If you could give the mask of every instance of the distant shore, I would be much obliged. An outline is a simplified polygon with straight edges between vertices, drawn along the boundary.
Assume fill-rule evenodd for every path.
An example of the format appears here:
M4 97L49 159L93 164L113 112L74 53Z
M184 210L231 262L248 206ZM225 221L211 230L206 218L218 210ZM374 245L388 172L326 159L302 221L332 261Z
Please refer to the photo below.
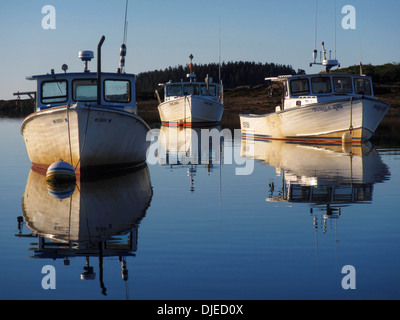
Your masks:
M230 90L226 90L224 97L225 110L221 125L228 128L240 128L239 115L245 113L252 113L257 114L270 113L274 111L276 106L280 105L281 101L279 91L276 87L268 87L265 85L257 86L243 86ZM376 135L383 138L396 139L400 139L400 84L393 84L389 85L376 85L375 90L375 96L391 104L391 108L379 127ZM153 93L143 93L137 92L137 98L138 114L147 122L153 124L160 123L160 117L157 109L158 101ZM34 109L34 104L32 100L10 100L8 101L0 100L0 117L17 118L22 118L32 113Z

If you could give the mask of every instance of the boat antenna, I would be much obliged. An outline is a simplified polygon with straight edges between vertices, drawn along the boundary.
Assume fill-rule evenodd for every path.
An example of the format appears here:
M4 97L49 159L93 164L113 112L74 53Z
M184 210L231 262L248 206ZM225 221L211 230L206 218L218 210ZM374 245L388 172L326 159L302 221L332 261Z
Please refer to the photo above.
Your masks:
M219 61L219 81L221 84L221 25L220 16L219 18L219 45L218 49Z
M334 29L335 27L334 34L334 57L335 61L337 59L336 55L337 51L337 18L336 14L337 6L337 1L335 0L334 6L335 4L334 13Z
M313 53L313 62L309 64L311 68L314 65L321 65L325 67L326 73L329 73L332 68L335 67L340 67L340 65L337 59L336 58L336 0L335 3L335 50L334 54L335 56L333 60L330 53L329 60L326 55L325 42L322 42L322 50L319 63L316 61L317 59L318 52L316 48L317 40L317 34L318 12L318 0L316 0L316 7L315 28L315 35L314 37L315 45Z
M361 36L360 37L360 74L361 76L365 75L363 73L363 48Z
M316 9L315 16L315 26L314 43L314 47L313 56L314 64L316 63L317 55L318 55L317 46L317 33L318 15L318 0L316 0L316 4L315 5Z
M127 40L127 26L128 22L127 21L128 5L129 0L126 0L125 17L124 22L125 20L124 27L124 32L123 39L123 43L126 44Z
M219 49L218 47L219 55L219 92L219 98L220 102L224 103L223 90L223 83L222 79L221 60L221 25L220 16L219 18Z
M128 1L130 0L126 0L125 17L123 39L123 44L121 45L120 54L120 62L119 66L118 73L124 73L125 69L125 58L127 53L127 49L126 45L127 41L127 34L128 24L127 20L128 6Z

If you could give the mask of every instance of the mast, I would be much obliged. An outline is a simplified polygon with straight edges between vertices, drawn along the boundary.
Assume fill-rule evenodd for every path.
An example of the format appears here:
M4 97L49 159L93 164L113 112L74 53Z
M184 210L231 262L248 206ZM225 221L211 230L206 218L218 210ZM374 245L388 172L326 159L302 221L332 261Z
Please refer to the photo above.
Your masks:
M327 73L329 73L332 68L338 66L336 67L340 67L340 65L336 57L336 0L335 3L335 21L334 26L335 24L334 37L334 43L335 47L334 52L334 58L333 60L330 53L330 55L329 60L326 55L325 42L322 42L322 51L320 55L320 62L317 62L317 58L318 54L316 47L317 41L317 34L318 26L317 28L318 20L318 0L316 0L316 7L315 28L314 43L313 58L313 62L310 63L310 67L312 67L312 65L320 65L324 66Z
M222 80L221 79L221 29L220 16L219 18L219 44L218 48L219 62L219 82L221 85Z
M120 65L119 63L118 73L124 73L125 71L125 58L127 53L127 49L126 45L127 41L127 30L128 24L127 20L128 4L128 0L126 0L125 17L124 27L123 40L123 44L121 45L120 54Z

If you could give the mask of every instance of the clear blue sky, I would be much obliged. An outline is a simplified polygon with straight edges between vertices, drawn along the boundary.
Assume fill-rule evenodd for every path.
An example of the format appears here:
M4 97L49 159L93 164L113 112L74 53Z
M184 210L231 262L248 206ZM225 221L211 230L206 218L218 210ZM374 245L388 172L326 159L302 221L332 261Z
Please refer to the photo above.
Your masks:
M127 73L138 73L187 63L191 52L195 57L194 63L207 63L218 62L219 20L221 27L221 61L240 61L270 62L289 65L311 72L320 72L320 67L308 68L314 47L315 0L205 0L199 1L167 0L129 0ZM81 71L83 66L78 59L79 50L96 50L97 44L103 34L107 37L103 49L104 71L115 71L119 61L119 50L123 37L125 0L15 0L0 2L0 99L13 99L12 92L35 89L34 84L25 80L25 76L49 72L52 68L59 72L62 64L67 63L70 71ZM400 0L336 0L337 56L343 67L360 63L382 64L389 62L400 62ZM325 40L328 50L334 50L335 10L335 0L318 0L318 50L321 42ZM56 10L56 30L46 30L42 28L42 8L46 5L53 5ZM353 5L356 10L356 30L344 30L341 25L345 15L340 12L345 5ZM89 65L94 72L96 64L96 59Z

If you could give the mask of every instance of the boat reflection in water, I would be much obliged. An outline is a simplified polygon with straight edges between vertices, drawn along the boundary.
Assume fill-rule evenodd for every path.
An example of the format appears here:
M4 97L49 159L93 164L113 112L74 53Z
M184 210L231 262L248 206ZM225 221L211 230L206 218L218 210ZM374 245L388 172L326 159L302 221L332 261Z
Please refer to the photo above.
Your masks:
M269 182L270 193L267 202L307 203L311 205L311 213L321 210L325 211L325 218L334 218L339 216L342 208L350 204L372 202L374 184L387 180L390 175L388 168L382 161L377 151L368 143L359 146L345 145L304 145L274 141L269 142L261 141L242 140L242 155L252 157L276 168L278 173L282 178L282 189L276 194L274 181Z
M208 174L211 174L215 168L218 168L221 162L223 147L223 142L224 138L221 132L221 126L202 128L194 128L180 127L162 126L158 138L158 146L157 155L159 165L172 169L186 168L188 177L190 178L190 191L195 192L195 178L199 167L205 168Z
M134 171L112 176L104 176L91 180L83 180L74 185L57 187L46 184L46 177L31 169L22 202L23 212L26 224L32 232L31 237L37 237L38 241L33 258L42 259L64 259L64 265L70 265L70 258L81 257L86 257L86 264L81 275L81 279L95 279L95 274L90 264L89 257L99 258L99 279L103 294L106 294L106 288L103 282L103 257L118 257L121 263L123 280L128 280L128 272L126 262L126 257L136 255L139 225L151 203L153 193L151 183L149 170L146 164L139 169ZM18 220L22 225L22 216Z

